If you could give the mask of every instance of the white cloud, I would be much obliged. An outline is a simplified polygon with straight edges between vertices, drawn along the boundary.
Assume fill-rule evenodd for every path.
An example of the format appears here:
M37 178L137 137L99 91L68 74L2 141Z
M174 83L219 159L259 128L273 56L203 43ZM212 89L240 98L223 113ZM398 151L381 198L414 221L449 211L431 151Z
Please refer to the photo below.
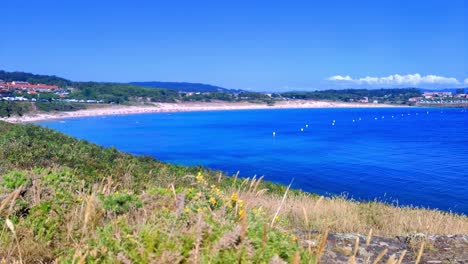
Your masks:
M355 79L350 77L349 75L345 76L338 75L327 78L331 81L350 82L358 84L377 85L409 85L432 84L455 85L461 84L456 78L433 75L422 76L417 73L415 74L401 75L397 74L391 75L384 77L376 77L368 76ZM464 80L466 85L468 82L468 78Z
M352 79L349 75L345 76L338 75L330 77L329 76L328 80L335 81L352 81Z
M468 79L467 77L464 81L464 84L468 84Z

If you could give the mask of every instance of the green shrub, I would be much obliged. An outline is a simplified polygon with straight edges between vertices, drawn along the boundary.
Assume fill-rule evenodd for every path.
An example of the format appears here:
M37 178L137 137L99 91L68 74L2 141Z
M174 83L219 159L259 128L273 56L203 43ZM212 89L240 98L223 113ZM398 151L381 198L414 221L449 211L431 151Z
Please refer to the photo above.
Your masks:
M7 189L12 190L24 185L28 184L31 180L27 177L25 172L15 170L10 172L2 177L1 186L5 187Z
M106 196L101 196L101 201L102 199L104 209L108 211L113 212L117 214L122 214L127 212L131 209L139 208L142 206L142 202L138 199L136 195L132 194L116 192Z

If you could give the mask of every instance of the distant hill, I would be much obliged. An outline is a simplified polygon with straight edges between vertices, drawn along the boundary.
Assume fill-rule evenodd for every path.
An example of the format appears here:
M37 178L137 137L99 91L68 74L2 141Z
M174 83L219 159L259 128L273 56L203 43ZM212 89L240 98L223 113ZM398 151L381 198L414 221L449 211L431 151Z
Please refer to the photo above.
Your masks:
M57 85L63 87L72 86L73 82L69 80L53 75L44 75L28 73L16 71L14 72L8 72L0 69L0 79L6 82L17 81L23 81L28 82L34 84L41 83L51 85Z
M163 82L151 81L149 82L132 82L128 84L130 84L138 86L156 88L162 88L179 91L188 92L213 92L217 91L224 92L242 92L242 90L230 89L212 85L199 83L177 82Z
M157 82L153 81L151 82L133 82L126 84L120 84L123 85L128 85L128 84L136 86L154 88L163 88L171 90L179 91L194 92L212 92L216 91L233 92L242 92L242 90L230 89L225 88L217 86L206 84L197 83L179 82ZM87 83L85 82L74 82L57 76L51 75L43 75L21 72L9 72L0 70L0 79L7 82L14 81L26 81L34 84L39 83L58 85L62 87L72 86L78 83ZM118 83L107 82L103 83L104 84L112 84L119 85Z

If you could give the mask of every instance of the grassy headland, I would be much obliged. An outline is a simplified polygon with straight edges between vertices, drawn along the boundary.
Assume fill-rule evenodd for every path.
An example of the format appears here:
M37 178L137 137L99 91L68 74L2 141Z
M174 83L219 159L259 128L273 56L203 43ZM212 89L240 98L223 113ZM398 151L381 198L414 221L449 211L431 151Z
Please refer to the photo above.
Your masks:
M367 233L372 230L373 234L386 236L405 235L418 232L429 234L468 234L468 217L439 211L405 207L395 207L377 202L357 202L338 197L328 198L302 192L257 179L244 179L226 176L221 173L197 167L177 166L161 162L149 157L128 155L112 148L105 148L67 136L55 131L33 125L16 125L0 121L0 237L0 257L9 261L75 263L260 263L287 261L293 263L314 263L323 252L324 246L322 242L328 232ZM318 230L317 245L302 246L300 233L308 230Z

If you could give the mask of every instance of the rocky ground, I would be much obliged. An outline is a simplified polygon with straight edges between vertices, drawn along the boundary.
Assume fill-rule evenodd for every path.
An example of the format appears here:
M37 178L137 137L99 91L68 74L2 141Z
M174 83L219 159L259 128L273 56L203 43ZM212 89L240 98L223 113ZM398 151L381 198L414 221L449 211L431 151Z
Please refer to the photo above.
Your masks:
M352 263L351 257L355 254L355 263L373 263L381 255L380 263L397 263L403 253L405 253L401 263L415 263L421 248L421 244L424 244L423 249L419 263L468 263L468 235L438 236L429 236L422 234L416 234L404 237L386 238L373 235L368 243L368 236L356 234L329 234L321 259L321 263ZM310 246L316 248L320 248L320 238L318 234L307 234L300 234L305 247ZM356 239L359 239L357 249L356 247Z

